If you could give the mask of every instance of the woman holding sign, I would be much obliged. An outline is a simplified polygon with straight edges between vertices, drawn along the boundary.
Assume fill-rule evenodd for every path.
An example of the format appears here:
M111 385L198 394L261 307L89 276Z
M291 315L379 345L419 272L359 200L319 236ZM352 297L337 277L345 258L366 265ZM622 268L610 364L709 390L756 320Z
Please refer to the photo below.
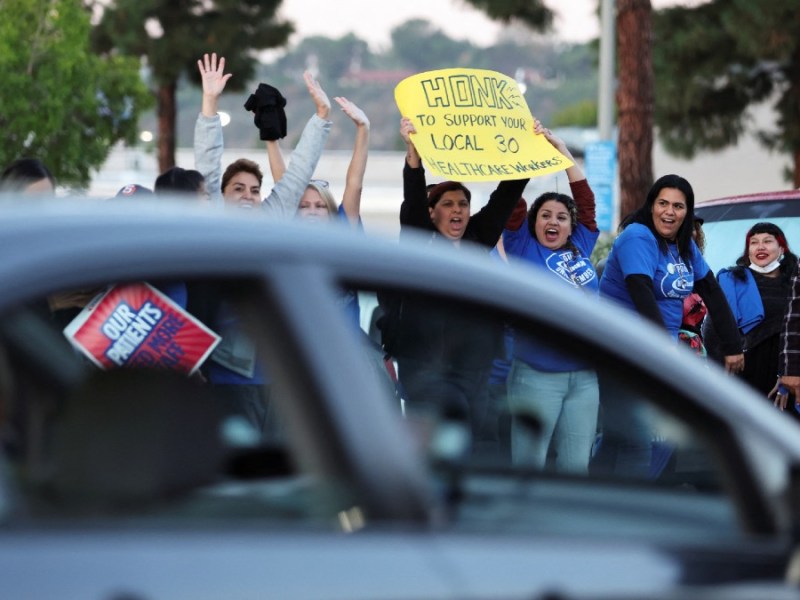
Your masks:
M524 179L501 181L486 205L475 215L470 214L471 193L464 184L454 181L446 181L427 189L425 173L420 156L410 137L417 132L410 119L403 117L401 121L400 133L407 149L403 174L404 196L400 214L401 234L414 230L430 231L434 240L446 240L457 246L463 240L483 245L489 251L495 246L502 233L503 226L530 179Z
M586 473L596 430L599 401L597 372L571 357L555 351L525 336L518 336L514 342L513 361L508 381L508 398L512 419L511 441L512 461L516 464L544 467L550 450L555 451L555 470L576 473ZM574 163L566 171L573 197L554 192L547 192L538 197L528 210L524 199L520 199L503 234L503 243L507 254L540 266L564 284L596 296L598 289L598 277L589 258L600 234L595 221L595 200L585 176L572 157L565 143L536 120L534 133L543 135L561 153ZM541 425L541 431L534 434L522 420L523 416L535 418Z
M384 349L398 361L400 382L405 392L406 413L446 412L470 423L473 433L477 433L480 428L477 406L487 385L492 362L502 344L502 329L480 323L454 306L439 306L419 298L381 294L379 298L385 314L380 324ZM432 246L459 246L463 240L483 246L488 254L498 241L505 223L527 184L528 179L501 181L486 205L474 215L470 214L470 191L464 184L454 181L445 181L427 190L425 173L412 138L416 131L410 119L402 118L399 132L407 147L404 171L404 199L400 210L401 239L412 231L429 233Z

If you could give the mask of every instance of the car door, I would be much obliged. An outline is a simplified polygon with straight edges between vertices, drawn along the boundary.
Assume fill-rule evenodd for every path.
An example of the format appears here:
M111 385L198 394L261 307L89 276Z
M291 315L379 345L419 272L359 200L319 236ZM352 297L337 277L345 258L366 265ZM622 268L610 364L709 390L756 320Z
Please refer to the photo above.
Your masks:
M238 596L378 597L528 596L554 588L592 593L628 572L625 590L654 592L675 584L782 578L792 546L785 496L797 454L796 431L763 406L750 405L745 389L694 362L655 330L623 313L562 289L531 271L506 267L465 250L457 254L302 228L180 216L128 219L122 234L113 218L8 222L20 255L0 264L8 288L0 298L0 377L4 414L3 530L0 534L0 565L7 588L17 597L47 597L47 589L130 589L154 598L178 587L190 598L209 588ZM514 464L484 430L472 431L472 406L453 403L452 387L483 392L482 357L502 358L504 332L510 329L549 350L572 355L628 392L648 427L651 456L662 458L656 477L608 473L562 473L548 461L541 467ZM208 363L199 367L205 381L158 371L101 370L66 340L63 319L53 319L54 299L90 297L109 283L132 285L144 282L163 292L179 281L187 285L187 311L225 339L242 332L265 376L253 386L268 393L270 427L262 430L209 379ZM401 331L413 347L419 336L435 354L417 390L442 400L412 411L404 384L403 352L384 355L351 320L342 298L377 297L387 311L411 306L420 319ZM499 395L494 402L497 423L521 416L521 428L536 439L543 425L539 415L499 414L507 402ZM50 563L52 577L12 577L31 572L34 559ZM121 553L110 553L104 529L124 545ZM30 542L30 525L42 534ZM69 261L57 258L68 247Z
M478 533L497 538L641 540L671 554L681 565L679 580L692 583L765 578L782 581L793 549L791 508L782 500L798 457L797 427L762 399L633 314L550 281L534 270L504 265L470 253L468 261L439 262L428 250L424 259L394 266L390 274L361 271L358 278L342 283L367 298L378 298L383 342L397 368L404 420L428 460L428 476L447 504L445 531ZM537 396L550 381L540 377L528 381L519 373L545 370L555 354L565 363L582 365L561 379L568 380L581 370L593 374L598 387L597 399L572 410L568 406L576 387L566 386L556 408L542 406ZM639 427L633 439L646 444L645 468L615 467L603 450L629 419ZM558 459L570 452L570 445L557 437L569 437L572 424L584 431L589 421L590 437L582 467ZM449 555L480 590L477 564L462 545ZM538 575L505 569L504 576L531 584ZM518 349L523 345L528 353L509 353L509 332ZM520 455L514 456L515 437L527 440ZM523 452L544 443L535 460ZM626 399L622 414L611 398ZM524 364L526 356L542 369ZM571 424L559 420L570 411Z

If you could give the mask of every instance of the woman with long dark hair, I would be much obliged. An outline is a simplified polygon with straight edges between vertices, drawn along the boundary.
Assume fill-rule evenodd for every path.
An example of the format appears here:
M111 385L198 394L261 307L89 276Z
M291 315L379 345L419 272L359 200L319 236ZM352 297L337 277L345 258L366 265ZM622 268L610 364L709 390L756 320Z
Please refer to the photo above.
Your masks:
M731 310L718 283L692 238L693 230L694 193L687 180L677 175L665 175L653 184L643 206L626 219L625 227L613 244L600 284L600 294L619 302L665 328L677 340L683 314L683 299L695 291L702 297L710 312L717 320L721 337L721 353L726 369L730 372L740 372L744 366L744 357Z
M677 342L683 315L683 300L694 291L700 295L715 320L720 339L720 353L727 372L741 373L745 362L735 321L724 294L693 239L694 193L689 181L677 175L667 175L658 179L651 188L642 207L625 219L624 228L613 244L600 283L600 294L617 302L666 329ZM619 378L604 377L602 371L599 375L603 439L592 466L594 470L641 477L650 475L651 447L653 436L639 401L619 386Z

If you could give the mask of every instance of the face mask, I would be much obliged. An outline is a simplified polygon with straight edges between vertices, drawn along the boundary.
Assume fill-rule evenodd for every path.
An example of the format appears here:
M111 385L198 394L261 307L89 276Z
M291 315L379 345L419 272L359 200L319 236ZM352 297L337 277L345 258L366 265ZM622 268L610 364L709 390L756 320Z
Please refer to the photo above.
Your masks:
M756 272L764 274L770 273L776 269L779 268L782 257L783 259L783 254L775 260L763 267L757 265L753 263L749 264L749 268Z

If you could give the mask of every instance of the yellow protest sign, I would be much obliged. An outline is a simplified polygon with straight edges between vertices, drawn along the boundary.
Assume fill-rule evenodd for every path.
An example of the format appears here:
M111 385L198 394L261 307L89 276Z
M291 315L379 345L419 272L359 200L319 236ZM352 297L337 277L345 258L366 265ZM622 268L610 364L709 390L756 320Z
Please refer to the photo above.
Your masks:
M444 178L461 181L494 181L534 177L564 170L573 163L554 148L543 135L534 135L533 117L514 79L494 71L477 69L453 68L426 72L409 77L400 82L395 89L395 100L402 116L410 118L417 132L411 139L431 172Z

